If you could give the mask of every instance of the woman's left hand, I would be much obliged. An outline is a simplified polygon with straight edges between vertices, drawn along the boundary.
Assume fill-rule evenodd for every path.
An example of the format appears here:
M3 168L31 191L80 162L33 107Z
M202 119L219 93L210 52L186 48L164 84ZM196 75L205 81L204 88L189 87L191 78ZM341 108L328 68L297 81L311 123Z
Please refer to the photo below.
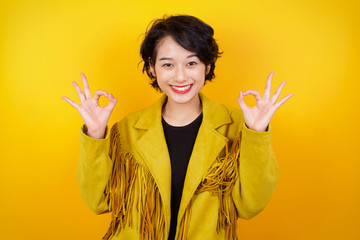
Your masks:
M271 80L273 75L273 71L268 76L263 98L257 90L247 90L244 92L240 91L237 101L243 113L243 114L247 128L257 131L266 131L266 130L275 111L291 97L294 95L292 93L287 95L283 98L277 102L276 102L283 88L287 81L283 81L279 86L271 98ZM256 100L256 106L252 107L247 106L243 98L243 97L247 95L253 95Z

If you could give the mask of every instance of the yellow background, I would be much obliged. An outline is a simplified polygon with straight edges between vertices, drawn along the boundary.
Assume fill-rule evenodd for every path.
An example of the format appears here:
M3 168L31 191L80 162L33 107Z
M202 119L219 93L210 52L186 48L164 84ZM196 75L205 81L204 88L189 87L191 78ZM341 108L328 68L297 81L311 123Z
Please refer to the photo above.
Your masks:
M59 97L64 95L79 102L71 81L81 82L80 71L87 75L92 91L103 89L113 93L119 100L110 120L110 125L130 112L149 106L160 96L148 84L148 79L141 72L139 49L143 33L151 20L166 14L189 14L197 16L212 26L220 48L224 53L217 63L215 80L205 86L204 91L210 98L235 107L239 90L258 89L262 94L268 72L275 71L272 91L283 79L288 81L281 96L293 92L294 96L276 112L272 120L272 144L277 156L280 172L280 181L271 201L262 213L249 221L238 220L239 239L360 239L360 217L359 94L360 1L318 1L314 0L290 1L225 1L89 1L9 1L0 2L0 112L1 156L0 165L0 239L99 239L106 232L110 215L95 215L83 204L75 178L75 170L78 156L79 132L82 120L77 111Z

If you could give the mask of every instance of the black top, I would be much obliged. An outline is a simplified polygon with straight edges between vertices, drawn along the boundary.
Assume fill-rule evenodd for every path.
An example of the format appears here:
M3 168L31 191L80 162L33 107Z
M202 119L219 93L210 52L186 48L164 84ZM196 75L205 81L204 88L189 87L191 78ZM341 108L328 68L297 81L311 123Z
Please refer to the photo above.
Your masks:
M202 122L203 114L201 113L193 122L185 126L172 126L167 123L163 118L162 123L169 153L171 164L172 179L171 180L171 220L169 236L169 240L175 239L177 220L178 212L180 205L182 195L183 187L187 169L188 164L193 148L201 122Z

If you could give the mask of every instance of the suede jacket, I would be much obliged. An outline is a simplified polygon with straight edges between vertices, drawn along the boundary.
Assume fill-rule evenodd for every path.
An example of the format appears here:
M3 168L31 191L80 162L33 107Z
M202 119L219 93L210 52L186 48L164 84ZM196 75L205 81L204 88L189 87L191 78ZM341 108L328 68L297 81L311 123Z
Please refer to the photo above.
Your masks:
M176 239L202 240L207 239L236 239L236 218L250 219L262 211L270 199L278 182L278 166L270 142L271 125L264 133L251 130L246 127L240 109L223 105L207 98L204 94L199 93L203 109L203 118L188 165L177 222ZM77 171L77 179L83 199L89 208L97 214L112 212L112 221L104 239L162 239L166 240L169 234L171 211L171 164L161 121L162 106L166 100L165 94L158 101L148 108L128 115L107 131L104 139L94 139L86 136L86 125L80 130L80 153Z

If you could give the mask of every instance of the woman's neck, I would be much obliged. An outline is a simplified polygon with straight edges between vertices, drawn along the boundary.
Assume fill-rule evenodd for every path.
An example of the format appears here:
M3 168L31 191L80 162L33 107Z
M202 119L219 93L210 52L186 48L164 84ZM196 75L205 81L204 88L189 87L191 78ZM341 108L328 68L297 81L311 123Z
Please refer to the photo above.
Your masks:
M169 101L169 97L164 105L162 112L162 116L166 122L170 125L175 126L184 126L192 122L199 116L202 111L202 106L199 95L195 98L191 101L187 103L178 103L171 101Z

